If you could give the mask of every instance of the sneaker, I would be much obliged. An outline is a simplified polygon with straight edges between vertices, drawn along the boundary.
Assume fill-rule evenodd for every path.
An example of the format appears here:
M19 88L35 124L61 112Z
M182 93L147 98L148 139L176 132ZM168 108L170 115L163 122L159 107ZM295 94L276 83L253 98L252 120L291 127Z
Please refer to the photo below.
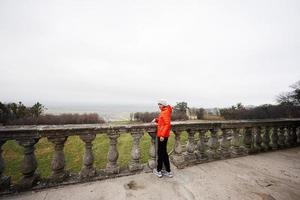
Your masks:
M161 171L157 171L157 169L153 169L153 175L154 173L157 177L161 178L162 176L162 175Z
M173 173L171 172L163 171L162 174L163 175L168 177L171 178L173 177Z

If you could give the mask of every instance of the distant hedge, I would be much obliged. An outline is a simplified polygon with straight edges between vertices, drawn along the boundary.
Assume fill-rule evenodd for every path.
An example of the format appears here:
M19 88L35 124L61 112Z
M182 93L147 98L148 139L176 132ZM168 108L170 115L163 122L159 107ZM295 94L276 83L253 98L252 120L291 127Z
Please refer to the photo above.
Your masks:
M96 113L84 114L61 114L57 115L49 114L44 114L45 107L38 102L31 107L26 106L21 102L17 103L9 103L5 104L0 101L0 124L5 125L40 125L42 124L47 125L70 124L86 124L99 123L103 123L106 121Z
M240 104L239 103L237 107L233 106L229 108L220 109L221 116L228 120L233 119L262 119L281 118L296 118L300 117L300 106L288 105L273 105L267 104L251 108L246 108Z

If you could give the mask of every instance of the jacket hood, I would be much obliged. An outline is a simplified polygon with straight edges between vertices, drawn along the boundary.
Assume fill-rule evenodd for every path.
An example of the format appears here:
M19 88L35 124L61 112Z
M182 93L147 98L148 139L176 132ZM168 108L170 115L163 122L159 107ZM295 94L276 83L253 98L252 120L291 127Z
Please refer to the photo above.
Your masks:
M172 112L172 107L169 105L165 106L162 108L162 111L165 111L166 110L170 112L171 114Z

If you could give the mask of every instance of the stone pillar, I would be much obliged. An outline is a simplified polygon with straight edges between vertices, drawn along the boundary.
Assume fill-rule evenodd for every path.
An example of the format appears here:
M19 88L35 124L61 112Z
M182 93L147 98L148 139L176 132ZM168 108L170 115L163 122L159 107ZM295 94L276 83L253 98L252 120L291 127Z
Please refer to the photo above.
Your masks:
M270 127L265 127L263 133L262 139L262 143L263 151L267 151L271 149L270 144L269 146L270 141L270 137L269 133L270 131Z
M244 148L246 154L249 154L253 153L253 141L252 128L250 127L246 127L245 130L243 141L244 146L245 150Z
M206 161L208 158L206 154L205 153L205 149L204 136L207 130L203 130L203 129L198 131L199 133L199 140L197 144L196 156L198 160L198 161L203 162L201 161Z
M83 159L83 166L80 172L80 177L83 178L87 178L92 177L96 175L96 170L93 165L94 161L94 157L92 149L92 141L95 139L96 135L94 134L87 134L83 135L80 135L81 140L85 143L85 151Z
M36 158L34 152L35 149L34 146L38 141L40 139L36 138L28 138L24 139L19 139L17 140L18 144L22 146L24 149L24 155L23 160L21 166L21 172L23 175L17 186L18 190L21 190L28 189L34 186L38 181L40 177L35 172L37 168L37 163Z
M291 136L290 131L288 127L286 127L284 128L285 142L285 147L291 147L291 138L292 140Z
M187 130L188 136L188 140L186 148L187 148L187 152L184 153L184 157L185 161L191 164L196 162L196 156L194 150L195 152L195 139L194 141L195 130Z
M143 168L143 167L140 162L140 140L144 133L143 131L139 131L135 132L131 132L131 134L133 138L133 144L131 152L131 158L132 158L129 164L129 170L132 171L142 170Z
M224 158L229 158L231 156L230 149L230 141L228 139L228 134L230 133L231 129L221 129L222 131L222 137L220 143L220 147L221 157Z
M218 151L219 147L218 137L217 135L218 129L216 128L214 128L210 130L211 134L211 135L208 141L208 150L207 152L209 160L218 159L220 159L220 156Z
M106 172L110 174L115 174L120 172L120 168L117 163L118 158L119 154L117 148L117 139L119 138L120 134L117 132L109 132L108 135L110 142L110 144L107 158L108 160L108 162L106 166Z
M182 154L182 148L180 140L180 137L181 131L177 130L173 130L173 131L175 135L174 149L174 153L170 156L170 158L174 165L178 168L182 168L186 165L185 164L184 158Z
M297 141L297 145L300 146L300 129L298 126L296 129Z
M297 146L297 135L296 130L297 132L296 126L291 126L293 127L290 127L291 141L291 146Z
M281 127L279 128L278 129L278 144L279 148L284 148L285 146L285 140L284 129L285 128Z
M4 160L2 156L2 145L7 141L3 140L0 140L0 191L8 190L10 186L11 182L11 180L9 176L4 176L3 173L5 168L5 164Z
M149 150L149 154L150 158L148 161L148 166L150 169L154 169L155 168L157 164L156 163L156 132L148 132L148 134L149 134L151 138L151 142Z
M261 132L262 134L262 129L261 127L257 127L255 130L254 135L254 151L258 153L259 152L262 150L262 146L261 145L262 141Z
M237 157L241 155L242 155L242 151L240 147L240 129L236 128L237 129L233 129L233 136L231 142L232 147L230 148L232 149L231 152L231 156L233 157Z
M279 148L278 143L279 136L278 135L278 127L273 127L271 137L271 141L270 145L273 150L277 150Z
M64 145L67 139L67 137L65 136L50 136L49 135L48 140L54 144L54 153L53 158L51 164L52 172L50 177L51 181L52 182L56 182L56 183L64 181L67 177L68 175L66 171L65 170L65 162L64 149Z

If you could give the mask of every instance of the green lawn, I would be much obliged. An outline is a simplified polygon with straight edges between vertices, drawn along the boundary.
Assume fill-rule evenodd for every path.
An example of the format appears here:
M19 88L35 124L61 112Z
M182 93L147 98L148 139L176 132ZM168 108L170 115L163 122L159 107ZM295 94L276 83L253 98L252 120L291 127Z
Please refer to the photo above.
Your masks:
M3 146L3 156L5 163L5 169L4 174L10 176L11 176L13 182L18 181L21 176L20 167L22 161L23 155L23 148L14 141L11 140L6 142ZM78 136L72 136L68 138L65 144L64 153L65 151L66 166L66 170L73 172L79 172L82 166L82 158L84 154L84 144ZM53 154L53 144L45 138L41 138L35 146L36 149L35 152L38 164L38 173L43 177L48 177L51 173L51 162ZM107 156L109 145L107 136L104 134L97 134L96 138L93 142L93 151L95 159L94 165L97 169L101 169L105 168L107 161ZM126 166L131 158L132 138L130 134L126 133L121 135L118 139L118 146L119 155L118 162L120 166ZM150 137L146 132L141 140L140 146L141 150L141 162L146 163L149 159ZM173 149L174 141L174 134L171 134L168 144L168 151L171 151ZM181 142L186 144L187 138L187 133L183 132L181 136Z

